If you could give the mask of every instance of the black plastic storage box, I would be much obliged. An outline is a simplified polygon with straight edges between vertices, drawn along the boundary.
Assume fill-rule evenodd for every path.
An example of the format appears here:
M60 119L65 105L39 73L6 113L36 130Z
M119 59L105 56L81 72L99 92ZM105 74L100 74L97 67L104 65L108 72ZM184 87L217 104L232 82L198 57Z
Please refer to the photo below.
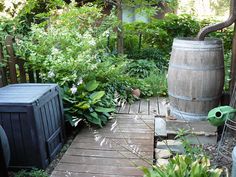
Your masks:
M45 169L61 149L64 142L64 119L62 102L59 93L59 87L55 84L15 84L0 88L0 122L7 135L9 141L11 154L10 161L10 168L31 168L33 167Z

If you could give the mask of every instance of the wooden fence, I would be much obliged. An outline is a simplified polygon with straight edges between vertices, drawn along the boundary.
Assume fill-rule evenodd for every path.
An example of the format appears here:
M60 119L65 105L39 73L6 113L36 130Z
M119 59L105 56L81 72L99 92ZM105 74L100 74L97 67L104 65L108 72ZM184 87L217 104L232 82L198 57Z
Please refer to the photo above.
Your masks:
M22 59L15 55L14 49L13 47L14 41L14 37L10 36L7 36L4 44L0 44L0 64L4 64L3 65L0 69L0 87L2 87L9 84L20 83L28 83L26 82L35 83L39 83L41 82L38 71L34 71L29 68L26 68L25 63L27 62L23 59ZM7 55L4 56L4 50L6 51Z

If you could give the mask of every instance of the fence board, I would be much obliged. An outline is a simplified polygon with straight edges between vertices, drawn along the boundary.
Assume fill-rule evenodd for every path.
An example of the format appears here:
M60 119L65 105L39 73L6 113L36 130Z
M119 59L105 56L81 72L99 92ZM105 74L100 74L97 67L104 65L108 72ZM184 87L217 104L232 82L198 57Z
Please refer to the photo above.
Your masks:
M6 39L6 48L9 56L9 60L8 65L9 63L9 71L10 79L11 83L17 83L17 79L16 66L15 68L16 64L16 58L14 54L13 45L13 37L11 36L7 36Z
M26 83L26 73L24 67L24 62L25 64L24 60L23 60L19 58L17 58L17 62L19 67L20 77L20 82L22 83Z
M6 85L7 85L6 69L5 67L4 67L0 67L0 87L2 87ZM4 61L3 48L1 43L0 45L0 63L3 63Z

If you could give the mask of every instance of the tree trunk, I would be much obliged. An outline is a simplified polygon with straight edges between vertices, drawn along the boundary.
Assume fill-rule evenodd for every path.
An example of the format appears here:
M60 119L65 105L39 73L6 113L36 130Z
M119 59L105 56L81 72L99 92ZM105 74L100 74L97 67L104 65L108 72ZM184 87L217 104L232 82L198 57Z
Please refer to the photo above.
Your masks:
M122 0L117 0L117 14L119 22L119 26L117 28L117 52L120 56L121 55L124 53L124 41L123 43L124 37L122 23L123 19L122 18Z

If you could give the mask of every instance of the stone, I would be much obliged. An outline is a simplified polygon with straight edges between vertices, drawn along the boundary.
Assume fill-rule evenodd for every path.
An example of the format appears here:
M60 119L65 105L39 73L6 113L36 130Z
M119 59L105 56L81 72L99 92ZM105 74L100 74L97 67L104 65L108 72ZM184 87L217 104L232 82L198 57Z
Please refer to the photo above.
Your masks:
M160 118L155 118L155 136L162 136L166 137L167 135L166 125L166 121L164 119Z
M169 150L163 149L159 149L155 148L155 159L162 159L160 158L165 159L167 159L171 157L172 155L172 154Z
M156 164L158 166L165 166L169 163L168 159L157 159Z
M186 151L185 150L182 144L179 140L164 140L162 141L158 141L156 145L156 148L161 149L165 149L170 151L174 153L182 154Z

